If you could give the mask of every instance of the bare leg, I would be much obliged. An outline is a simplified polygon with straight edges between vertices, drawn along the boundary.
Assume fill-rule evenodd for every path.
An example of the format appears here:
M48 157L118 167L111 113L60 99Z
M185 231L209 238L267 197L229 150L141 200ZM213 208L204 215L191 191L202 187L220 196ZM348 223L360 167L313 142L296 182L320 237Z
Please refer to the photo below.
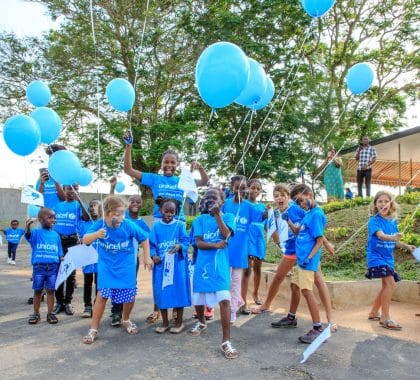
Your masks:
M303 288L302 293L305 298L306 299L313 323L320 323L320 314L317 305L317 303L312 291L308 289L304 289Z
M48 290L48 289L46 290L47 296L47 313L50 314L52 313L54 305L55 299L55 295L54 290Z
M383 287L382 287L377 294L374 300L371 310L369 314L370 317L374 317L378 315L381 308L381 301L382 297Z
M253 292L253 296L254 302L255 302L259 301L258 292L260 284L261 276L261 271L262 261L258 259L254 259L253 272L254 287Z
M130 319L130 315L132 310L134 306L134 300L133 302L125 303L123 305L122 315L122 319L123 321L127 321Z
M287 259L283 258L281 262L278 266L276 273L270 285L266 298L264 302L259 309L264 310L268 310L270 307L273 300L277 294L280 286L282 282L287 275L287 274L293 267L296 261L291 259ZM300 293L299 296L300 298Z
M40 310L40 306L42 295L42 290L35 290L34 293L33 302L33 306L34 312L35 314L39 314Z
M168 314L168 310L166 309L160 309L161 314L163 322L162 321L162 326L164 327L168 327L169 325Z
M332 321L332 308L331 299L328 288L325 282L321 269L319 269L315 274L314 282L318 290L321 301L325 309L326 313L327 320L330 324Z
M289 310L290 313L295 314L296 314L300 301L300 289L296 284L292 283L291 286L291 300Z
M389 276L382 278L382 284L381 305L382 313L381 317L381 321L383 322L391 319L389 311L392 295L396 285L395 281L393 276Z
M202 324L206 324L206 320L204 315L205 307L204 305L196 305L195 308L197 315L198 319Z
M223 336L222 341L223 342L230 340L230 303L228 300L224 300L220 302L219 301L221 319L222 329ZM203 309L203 314L204 312L204 307Z
M181 326L183 321L183 314L184 308L182 307L178 308L176 308L177 315L176 320L175 327L177 327L177 328Z
M241 296L244 302L243 306L245 310L247 306L247 297L249 282L249 280L251 272L251 268L253 264L253 260L252 259L248 257L248 268L244 269L241 282Z
M91 324L91 329L98 330L99 324L104 312L105 306L108 299L107 298L103 298L100 292L98 292L96 300L93 311L92 319Z

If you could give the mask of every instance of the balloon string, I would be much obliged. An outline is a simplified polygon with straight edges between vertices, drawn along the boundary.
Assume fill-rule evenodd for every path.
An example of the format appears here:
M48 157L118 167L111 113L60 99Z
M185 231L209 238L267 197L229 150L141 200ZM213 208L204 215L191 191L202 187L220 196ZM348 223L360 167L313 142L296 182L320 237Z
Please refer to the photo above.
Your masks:
M137 94L136 88L137 84L139 67L140 63L141 52L143 47L144 38L146 27L149 8L149 0L147 0L145 14L140 41L140 44L137 53L137 57L135 71L135 75L134 82L133 86L136 94ZM132 131L132 123L133 107L130 111L129 120L129 129L131 133Z
M205 128L205 130L209 128L214 115L216 118L217 114L216 112L213 108L212 110L209 119ZM204 140L202 140L199 146L199 148L197 154L196 153L197 160L197 162L199 158L203 147L204 145Z
M243 172L245 176L245 165L244 158L246 154L248 146L248 144L252 130L252 122L255 111L252 111L249 123L249 129L248 134L245 141L243 149L243 153L235 167L234 171L236 172L238 168L242 161L243 167Z

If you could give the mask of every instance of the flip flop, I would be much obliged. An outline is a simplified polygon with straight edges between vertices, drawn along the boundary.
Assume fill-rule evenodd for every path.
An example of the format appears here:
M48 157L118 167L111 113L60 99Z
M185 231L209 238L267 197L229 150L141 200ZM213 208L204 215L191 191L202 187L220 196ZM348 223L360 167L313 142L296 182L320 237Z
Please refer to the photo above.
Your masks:
M383 322L381 320L379 323L382 327L390 330L394 330L398 331L402 329L402 326L400 325L396 322L392 320L387 320Z
M251 310L243 306L240 309L240 314L245 315L249 315L251 314Z
M272 312L268 309L251 309L251 313L254 314L264 314Z
M378 314L375 316L368 316L368 320L373 321L380 321L381 316L382 315Z
M263 303L263 301L258 299L256 301L255 299L255 304L258 305L262 305Z

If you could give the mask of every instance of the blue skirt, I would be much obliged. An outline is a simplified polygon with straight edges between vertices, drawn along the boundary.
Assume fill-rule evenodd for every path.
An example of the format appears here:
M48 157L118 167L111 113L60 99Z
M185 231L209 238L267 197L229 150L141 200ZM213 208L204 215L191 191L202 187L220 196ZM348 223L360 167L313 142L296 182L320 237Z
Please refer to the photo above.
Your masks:
M118 289L104 288L99 290L100 293L103 298L111 298L112 303L119 304L128 303L133 302L135 297L137 293L137 288L123 289Z
M369 279L380 278L388 277L389 276L393 276L395 281L395 282L399 282L401 279L397 272L394 271L394 269L387 265L381 265L379 266L372 267L367 269L369 270L365 273L365 277Z

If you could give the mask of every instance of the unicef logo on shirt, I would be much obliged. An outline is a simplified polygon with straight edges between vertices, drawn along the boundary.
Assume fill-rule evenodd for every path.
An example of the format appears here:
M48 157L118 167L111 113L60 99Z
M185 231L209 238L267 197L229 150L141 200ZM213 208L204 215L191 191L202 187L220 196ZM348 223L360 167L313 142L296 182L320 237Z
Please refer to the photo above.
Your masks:
M248 219L244 217L240 217L242 218L239 218L239 223L245 225L247 224L248 220Z
M76 218L76 214L72 213L69 213L68 218L71 220L75 220Z

